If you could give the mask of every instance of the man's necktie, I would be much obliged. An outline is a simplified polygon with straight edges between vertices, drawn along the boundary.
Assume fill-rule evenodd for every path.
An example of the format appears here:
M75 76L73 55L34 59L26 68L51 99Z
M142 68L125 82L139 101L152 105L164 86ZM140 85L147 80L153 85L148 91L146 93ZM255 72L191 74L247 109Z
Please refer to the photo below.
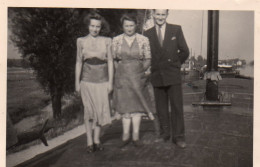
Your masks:
M161 46L162 48L163 44L163 41L162 36L161 27L159 25L158 30L158 39Z

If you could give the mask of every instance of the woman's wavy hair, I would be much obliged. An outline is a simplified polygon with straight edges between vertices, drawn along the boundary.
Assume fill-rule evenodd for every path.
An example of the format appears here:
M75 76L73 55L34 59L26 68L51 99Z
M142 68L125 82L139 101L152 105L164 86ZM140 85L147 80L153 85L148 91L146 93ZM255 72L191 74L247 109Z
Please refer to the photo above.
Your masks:
M141 25L138 20L137 18L137 14L135 13L126 13L122 15L120 19L121 26L120 29L123 33L123 27L124 21L131 21L135 23L136 25L136 29L135 31L139 33L141 33L141 29L142 29Z
M92 19L96 20L100 20L101 22L101 29L99 35L104 36L109 36L110 30L109 24L108 23L105 19L104 17L103 17L99 14L95 12L96 13L91 13L87 15L84 17L84 21L83 21L86 26L89 27L90 22ZM88 33L88 28L87 31Z
M120 20L121 24L122 27L123 25L125 20L132 21L137 25L138 25L138 22L136 14L132 13L126 13L124 14L123 14Z

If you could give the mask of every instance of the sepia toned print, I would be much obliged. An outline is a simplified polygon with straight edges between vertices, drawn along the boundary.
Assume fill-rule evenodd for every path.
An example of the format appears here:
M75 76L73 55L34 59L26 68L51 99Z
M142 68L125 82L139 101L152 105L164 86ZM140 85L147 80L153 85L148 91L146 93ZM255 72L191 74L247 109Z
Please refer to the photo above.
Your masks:
M222 166L253 166L253 124L254 76L254 11L201 10L131 9L71 8L24 8L8 7L8 14L7 97L7 115L6 166L148 166L191 166L195 167ZM90 23L86 17L94 13L102 16L102 20L94 17ZM124 23L120 19L125 15L132 15L137 21L127 18ZM78 66L80 61L82 66Z

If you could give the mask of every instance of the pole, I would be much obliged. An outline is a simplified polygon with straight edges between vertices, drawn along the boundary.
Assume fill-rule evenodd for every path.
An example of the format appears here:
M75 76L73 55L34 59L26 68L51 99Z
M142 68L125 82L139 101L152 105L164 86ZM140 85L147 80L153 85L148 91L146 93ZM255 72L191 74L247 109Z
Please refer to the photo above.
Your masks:
M200 54L202 57L202 49L203 35L203 29L204 21L203 23L204 19L204 11L202 11L202 21L201 34L201 43Z
M208 32L207 51L207 72L213 72L218 71L218 50L219 30L219 11L215 10L214 11L210 10L212 11L208 11ZM211 101L215 101L218 100L218 82L214 80L208 79L207 78L206 85L206 99Z

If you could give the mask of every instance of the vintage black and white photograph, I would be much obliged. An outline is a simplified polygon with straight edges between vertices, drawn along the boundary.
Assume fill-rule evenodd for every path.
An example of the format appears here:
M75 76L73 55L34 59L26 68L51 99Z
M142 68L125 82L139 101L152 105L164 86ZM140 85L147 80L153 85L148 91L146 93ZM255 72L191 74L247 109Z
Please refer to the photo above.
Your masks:
M7 39L6 141L6 166L34 167L157 167L253 167L254 73L254 22L255 12L251 10L199 10L100 8L16 7L7 7L8 28Z

